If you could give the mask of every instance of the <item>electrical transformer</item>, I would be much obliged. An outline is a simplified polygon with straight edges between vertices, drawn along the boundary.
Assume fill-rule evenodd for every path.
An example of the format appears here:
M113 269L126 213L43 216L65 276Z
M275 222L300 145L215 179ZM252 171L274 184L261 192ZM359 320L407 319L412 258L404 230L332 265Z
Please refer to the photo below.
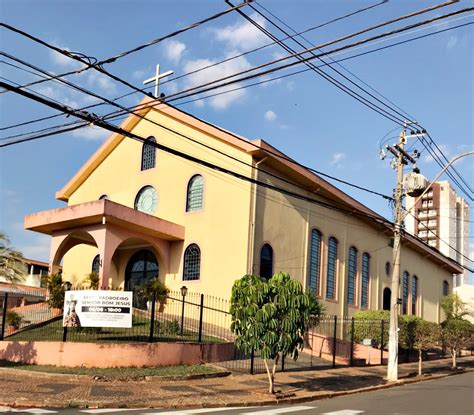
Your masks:
M414 171L409 173L405 175L405 187L407 195L413 197L417 197L421 195L427 187L429 183L425 177L419 173Z

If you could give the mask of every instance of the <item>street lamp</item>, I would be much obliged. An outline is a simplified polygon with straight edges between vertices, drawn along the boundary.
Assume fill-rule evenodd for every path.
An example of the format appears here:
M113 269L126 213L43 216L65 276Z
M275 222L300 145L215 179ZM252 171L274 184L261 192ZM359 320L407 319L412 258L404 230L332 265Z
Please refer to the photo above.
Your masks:
M72 283L68 281L67 281L65 282L64 282L63 286L63 290L66 291L70 291L72 287Z
M180 290L181 291L182 299L182 307L181 326L181 330L180 334L183 335L184 327L184 318L185 302L185 298L187 294L188 289L186 286L182 286Z

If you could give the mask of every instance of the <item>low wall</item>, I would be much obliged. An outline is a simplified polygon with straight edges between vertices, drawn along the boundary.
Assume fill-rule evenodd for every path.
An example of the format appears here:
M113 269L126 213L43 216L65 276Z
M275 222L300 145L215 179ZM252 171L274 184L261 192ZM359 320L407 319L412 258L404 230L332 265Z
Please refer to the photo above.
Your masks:
M311 348L313 354L324 359L332 360L333 354L333 337L323 335L312 332L309 335L308 343L305 348L305 353L311 353ZM354 343L353 350L353 359L355 365L365 364L374 365L379 365L381 362L381 350L375 348ZM336 339L336 363L341 364L348 364L350 360L351 348L351 343L347 341ZM388 358L388 352L383 350L383 362L386 362Z
M31 364L73 367L96 367L100 368L119 367L149 367L171 365L190 365L231 360L234 354L234 343L212 344L182 343L139 343L117 344L86 343L72 342L36 342L2 341L0 345L0 359Z

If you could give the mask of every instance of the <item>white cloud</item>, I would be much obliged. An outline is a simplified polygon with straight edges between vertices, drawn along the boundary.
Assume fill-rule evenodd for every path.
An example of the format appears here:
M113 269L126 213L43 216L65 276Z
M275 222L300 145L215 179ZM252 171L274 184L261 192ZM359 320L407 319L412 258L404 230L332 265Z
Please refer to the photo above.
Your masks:
M270 122L275 121L277 118L277 114L271 110L269 110L265 112L264 116L265 120L266 120Z
M132 72L132 77L135 79L140 79L140 80L144 79L147 75L147 71L145 70L136 70Z
M449 50L455 47L459 40L457 36L453 35L451 35L446 45L446 48Z
M187 81L183 88L184 90L195 86L202 85L247 69L251 67L250 63L243 57L241 57L201 71L187 77ZM225 109L232 103L243 98L246 94L246 90L238 90L213 97L207 100L210 106L216 109ZM212 64L221 59L215 60L203 59L187 61L184 65L184 72L190 72ZM218 92L228 91L233 89L239 87L239 84L233 84L226 87L220 88L211 93ZM197 101L197 106L202 106L204 101Z
M330 165L338 167L342 167L341 162L346 158L346 154L341 152L333 154L332 158L330 162Z
M266 41L266 36L258 29L249 22L245 21L245 22L240 21L236 23L219 29L216 28L210 29L215 35L216 40L227 43L229 47L241 50L246 49L251 49L263 45ZM261 26L265 27L265 20L260 16L254 13L251 17Z
M116 86L112 79L105 75L96 71L92 69L87 72L87 84L93 87L96 87L104 91L111 93L115 93L117 90Z
M183 54L186 48L185 44L181 42L173 40L172 40L165 42L165 54L168 59L173 63L176 64L180 61Z
M450 150L448 146L443 144L442 144L438 146L443 153L449 158ZM434 161L433 157L429 154L427 154L424 158L424 162L427 163L433 163ZM434 153L439 155L438 152L439 151L433 151Z
M88 126L77 130L72 131L72 136L80 138L90 141L95 141L104 140L110 133L109 131L99 127L92 126Z

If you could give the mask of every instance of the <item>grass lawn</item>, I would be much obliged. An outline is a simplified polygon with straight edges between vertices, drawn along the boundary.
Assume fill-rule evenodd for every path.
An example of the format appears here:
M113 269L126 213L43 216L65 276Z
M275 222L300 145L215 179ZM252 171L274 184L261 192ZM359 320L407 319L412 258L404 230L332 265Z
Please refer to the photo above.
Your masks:
M80 342L148 342L150 329L150 320L145 318L134 318L132 328L68 328L67 337L67 341ZM63 333L62 320L58 319L50 322L39 327L34 326L8 336L5 340L18 341L62 341ZM181 336L179 328L172 324L164 325L161 323L161 329L157 327L154 334L154 342L198 342L198 332L185 330ZM214 336L202 335L202 342L207 343L222 343L226 341ZM165 331L167 327L171 328L170 332Z
M150 367L142 368L98 368L70 367L61 367L45 365L31 365L0 360L0 367L31 371L52 373L96 376L101 378L113 380L125 380L142 379L146 376L166 376L181 377L193 375L198 375L220 373L225 373L221 370L211 366L201 365L187 366L183 365L177 366Z

